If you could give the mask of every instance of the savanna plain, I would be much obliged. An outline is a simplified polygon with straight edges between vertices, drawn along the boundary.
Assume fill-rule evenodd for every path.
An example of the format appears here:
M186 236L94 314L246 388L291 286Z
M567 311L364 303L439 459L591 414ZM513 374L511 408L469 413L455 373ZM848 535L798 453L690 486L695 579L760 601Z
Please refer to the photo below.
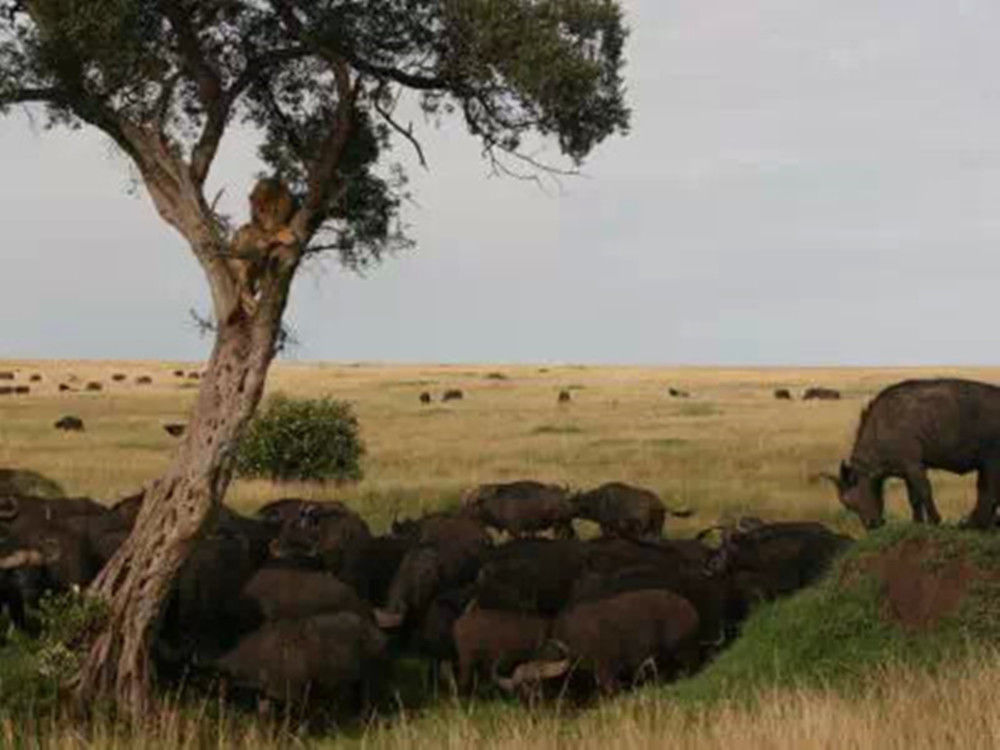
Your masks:
M956 376L1000 383L1000 368L927 368L917 369L638 367L550 365L392 365L369 363L281 363L272 367L267 390L295 396L332 396L353 403L367 448L362 482L342 487L240 480L231 486L226 503L245 514L277 497L339 498L362 514L375 532L385 530L394 519L455 506L463 489L482 482L530 478L584 489L613 479L654 489L670 507L693 510L690 518L668 518L665 534L682 538L721 521L751 515L770 520L816 520L856 537L862 534L859 522L840 509L832 485L816 478L848 455L861 407L884 386L911 377ZM68 719L43 719L29 734L18 720L0 717L0 745L63 747L357 745L379 747L503 747L854 748L995 747L1000 745L1000 715L991 706L1000 687L1000 655L977 648L940 670L890 660L846 683L767 686L699 699L673 685L644 687L584 709L558 704L526 705L504 698L459 699L443 690L436 699L363 724L321 734L304 733L290 724L268 726L249 716L180 704L164 707L143 735L128 734L98 722L83 732ZM164 469L177 442L163 430L164 423L183 422L197 392L197 382L172 372L198 370L193 362L6 360L0 370L15 370L19 383L38 373L29 395L0 396L0 467L35 469L59 482L69 494L90 496L109 503L133 492ZM951 523L970 511L975 497L974 478L931 474L939 509ZM901 483L890 482L887 494L888 515L903 522L909 513ZM811 385L839 389L838 401L801 401L802 392ZM53 423L66 413L81 417L87 428L78 434L54 430ZM97 381L104 383L102 392L59 392L58 383ZM443 390L461 388L463 400L440 402ZM793 401L775 400L776 388L790 389ZM689 392L689 398L670 397L670 387ZM556 403L561 389L572 394L569 403ZM424 405L417 396L430 391L434 402ZM597 531L580 522L584 536ZM135 383L144 374L153 384Z

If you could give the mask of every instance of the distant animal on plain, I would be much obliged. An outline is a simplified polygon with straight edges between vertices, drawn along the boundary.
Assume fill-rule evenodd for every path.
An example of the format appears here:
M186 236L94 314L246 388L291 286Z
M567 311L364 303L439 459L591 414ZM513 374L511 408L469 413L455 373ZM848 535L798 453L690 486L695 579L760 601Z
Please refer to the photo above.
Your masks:
M193 380L197 380L200 378L200 374L197 372L190 372L187 374L187 378Z
M71 415L67 415L62 417L53 424L56 429L67 431L84 431L84 423L79 417Z
M686 398L690 397L690 393L687 391L671 387L668 390L669 396L677 398Z
M840 392L835 389L823 387L811 387L806 390L803 395L803 400L839 400L841 396Z
M432 398L430 393L425 391L420 394L419 399L422 404L428 404L432 402Z
M841 462L839 474L821 474L836 485L841 504L858 515L866 528L876 528L884 522L884 481L891 476L905 480L913 521L937 524L941 519L933 499L926 469L940 469L959 474L977 471L977 501L967 524L984 530L993 525L1000 496L1000 387L970 380L946 378L904 381L885 388L862 411L850 459Z
M121 382L125 380L127 376L123 373L114 373L111 379L116 382Z
M570 391L566 390L561 390L558 395L558 403L566 403L571 401L571 396Z
M100 382L96 381L91 381L86 384L85 391L98 392L103 390L103 386Z
M0 380L15 380L15 373L11 371L0 371Z
M183 370L174 370L172 374L173 374L174 377L183 377L185 373L184 372Z
M459 400L463 399L464 395L462 390L458 389L449 389L444 392L442 397L442 401Z
M14 387L14 393L17 394L21 394L21 395L30 393L30 387L26 385L18 385Z
M61 392L65 392L74 390L69 386L70 385L64 383L60 383L58 386L58 390Z
M790 390L786 388L780 388L774 390L774 398L778 400L792 400L792 396Z
M42 380L42 375L37 373L30 375L29 381L32 382L41 382Z
M10 395L14 393L14 386L0 386L0 395Z
M186 425L182 423L168 423L163 425L163 429L170 435L174 437L179 437L185 433Z
M137 377L135 382L139 385L147 385L153 382L151 377L146 375Z

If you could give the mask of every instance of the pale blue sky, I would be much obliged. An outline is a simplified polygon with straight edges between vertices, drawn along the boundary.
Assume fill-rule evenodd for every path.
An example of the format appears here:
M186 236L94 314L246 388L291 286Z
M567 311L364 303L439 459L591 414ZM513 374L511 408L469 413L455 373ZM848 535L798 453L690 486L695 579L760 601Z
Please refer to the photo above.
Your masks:
M634 132L603 144L585 166L586 178L564 180L561 192L492 177L458 123L421 133L432 169L411 171L418 204L406 212L418 248L358 278L333 264L305 272L296 283L288 318L303 344L291 355L297 359L752 364L1000 364L996 330L1000 234L1000 43L1000 5L984 0L944 3L925 0L625 0L631 27L627 72ZM145 196L130 197L128 166L92 133L39 132L22 113L0 120L0 311L0 356L201 358L209 347L188 322L188 308L207 309L207 287L187 249L155 214ZM254 170L251 133L229 138L210 181L241 221Z

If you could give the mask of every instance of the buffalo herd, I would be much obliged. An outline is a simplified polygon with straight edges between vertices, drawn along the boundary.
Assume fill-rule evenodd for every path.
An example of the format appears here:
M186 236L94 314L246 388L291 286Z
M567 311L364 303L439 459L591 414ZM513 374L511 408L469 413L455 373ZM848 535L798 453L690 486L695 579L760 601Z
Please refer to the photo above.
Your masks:
M558 485L524 480L480 485L467 491L457 509L394 521L387 533L375 534L360 515L342 502L287 499L267 503L250 518L222 507L210 531L202 537L179 574L159 624L153 652L162 679L195 673L226 682L232 692L268 701L333 705L352 712L393 694L396 659L404 656L425 658L435 679L446 681L463 694L495 688L529 696L560 689L580 698L611 693L656 676L667 678L695 671L731 640L754 603L784 595L813 582L850 540L816 523L766 523L753 518L706 529L696 538L666 539L662 529L669 510L654 492L615 481L576 494ZM0 491L0 602L18 627L33 629L33 609L44 592L87 585L129 534L144 498L140 492L109 507L86 498L50 498ZM595 522L601 534L585 540L577 537L576 519Z

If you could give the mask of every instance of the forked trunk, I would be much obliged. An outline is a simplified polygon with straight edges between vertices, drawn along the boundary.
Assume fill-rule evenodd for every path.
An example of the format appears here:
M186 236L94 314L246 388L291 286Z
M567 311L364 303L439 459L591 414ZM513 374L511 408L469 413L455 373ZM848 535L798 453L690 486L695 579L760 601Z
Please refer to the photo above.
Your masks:
M99 695L113 698L120 712L139 720L149 706L152 683L151 647L160 616L177 573L207 525L213 520L231 478L234 449L238 438L261 398L268 367L273 357L288 287L269 290L278 297L251 317L242 311L219 324L214 349L201 383L199 396L184 440L164 476L149 486L133 531L92 584L91 592L108 603L108 621L92 645L76 681L76 696L83 703Z

